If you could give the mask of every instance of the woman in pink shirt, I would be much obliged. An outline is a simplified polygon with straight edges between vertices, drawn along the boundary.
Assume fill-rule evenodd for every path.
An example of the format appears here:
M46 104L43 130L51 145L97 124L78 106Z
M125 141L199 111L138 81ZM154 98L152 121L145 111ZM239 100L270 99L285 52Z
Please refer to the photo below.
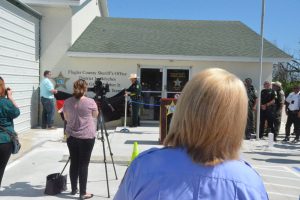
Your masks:
M75 195L78 191L77 184L79 177L79 183L80 199L87 199L93 197L93 194L86 193L86 188L88 173L88 167L93 147L95 142L96 132L96 126L94 118L97 118L98 114L98 109L96 104L93 99L84 96L87 91L87 82L80 79L75 82L73 87L73 96L66 100L63 108L64 116L67 122L66 131L68 139L67 138L67 143L69 150L71 161L70 170L70 174L71 186L72 190L71 194Z

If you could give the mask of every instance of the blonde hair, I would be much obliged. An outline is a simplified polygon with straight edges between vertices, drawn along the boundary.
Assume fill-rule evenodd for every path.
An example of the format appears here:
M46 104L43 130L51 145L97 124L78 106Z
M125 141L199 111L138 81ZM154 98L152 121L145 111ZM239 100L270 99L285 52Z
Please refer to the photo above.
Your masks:
M87 87L88 85L86 81L82 79L78 79L80 80L75 81L73 85L73 96L78 99L82 97L85 93L87 91Z
M164 143L165 146L174 147L182 147L187 149L187 153L190 155L194 162L201 163L207 165L214 165L227 160L238 159L239 149L240 149L246 125L248 101L244 83L234 75L222 69L214 68L202 71L186 84L178 101L176 106L176 110L172 119L168 135Z

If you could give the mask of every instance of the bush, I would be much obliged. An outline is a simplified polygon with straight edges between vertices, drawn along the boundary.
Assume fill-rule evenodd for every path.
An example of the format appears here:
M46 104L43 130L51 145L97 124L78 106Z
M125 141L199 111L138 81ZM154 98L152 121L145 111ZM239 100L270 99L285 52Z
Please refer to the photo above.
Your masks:
M285 96L289 96L287 95L292 92L295 85L296 87L296 85L300 86L300 81L295 81L297 82L284 82L282 83L283 91L285 92Z

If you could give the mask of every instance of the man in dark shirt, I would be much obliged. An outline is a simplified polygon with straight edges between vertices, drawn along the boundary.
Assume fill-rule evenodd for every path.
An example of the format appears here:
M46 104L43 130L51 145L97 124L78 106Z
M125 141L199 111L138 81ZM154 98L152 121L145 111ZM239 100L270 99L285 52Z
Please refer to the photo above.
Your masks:
M128 95L131 97L132 103L132 122L131 127L135 127L139 125L139 112L141 93L141 86L138 80L137 79L137 74L131 74L129 78L132 84L131 85L126 91L126 95Z
M248 113L247 124L245 132L245 139L249 140L250 138L251 140L251 134L254 133L254 115L253 111L255 111L257 102L257 99L256 92L253 85L252 84L252 79L250 78L246 78L244 82L247 91L248 101Z
M266 120L268 123L268 125L271 130L271 132L275 134L274 125L273 126L274 116L274 110L275 98L275 94L274 90L271 89L271 85L269 81L265 81L264 84L264 88L261 92L261 103L260 122L260 127L259 138L262 138L264 134L265 122ZM276 141L276 136L278 135L274 135L274 141Z

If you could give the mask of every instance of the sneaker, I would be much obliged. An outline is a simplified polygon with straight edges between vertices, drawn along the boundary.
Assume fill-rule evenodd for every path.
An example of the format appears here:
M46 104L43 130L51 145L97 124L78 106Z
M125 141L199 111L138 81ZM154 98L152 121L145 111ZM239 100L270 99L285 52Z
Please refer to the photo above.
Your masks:
M282 141L284 142L288 142L289 141L289 137L285 137Z
M51 130L56 130L58 128L54 126L50 126L46 129Z

